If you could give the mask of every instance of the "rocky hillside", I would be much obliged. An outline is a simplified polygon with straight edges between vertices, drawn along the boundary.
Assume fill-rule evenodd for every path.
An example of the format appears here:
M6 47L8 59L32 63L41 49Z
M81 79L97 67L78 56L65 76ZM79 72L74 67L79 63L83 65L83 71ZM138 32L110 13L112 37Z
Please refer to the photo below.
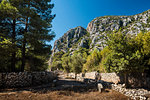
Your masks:
M54 45L53 52L54 53L61 51L65 52L72 51L75 49L77 49L79 47L85 47L89 45L85 45L87 44L83 42L86 42L86 38L90 37L88 35L88 34L87 30L80 26L78 27L77 27L73 29L70 30L62 36L62 37L55 41Z
M66 33L59 39L55 41L52 55L57 52L62 51L65 53L67 52L71 52L70 53L79 48L82 47L82 48L86 48L90 50L94 48L103 49L103 42L105 42L104 39L103 39L106 34L110 34L114 31L118 31L119 30L128 34L136 34L140 32L141 31L150 31L150 10L148 10L142 13L130 16L108 16L98 17L93 20L88 24L87 29L85 29L82 27L80 27L80 26L70 30Z

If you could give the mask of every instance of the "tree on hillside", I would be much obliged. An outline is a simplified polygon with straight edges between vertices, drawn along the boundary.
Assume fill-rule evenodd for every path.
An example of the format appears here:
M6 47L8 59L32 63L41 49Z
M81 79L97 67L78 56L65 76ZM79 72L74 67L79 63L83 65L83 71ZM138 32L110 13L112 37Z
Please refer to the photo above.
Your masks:
M108 56L110 56L105 63L107 66L109 63L111 59L111 68L109 68L113 71L120 72L120 71L127 72L132 73L130 72L134 72L138 71L136 72L143 71L145 68L143 62L143 58L142 54L143 56L142 50L139 49L142 49L140 45L139 47L139 44L138 45L136 40L135 42L135 37L132 37L128 35L118 32L119 33L115 33L110 36L108 41L107 42L108 47L111 51ZM142 36L140 39L137 40L139 40L143 38ZM144 43L139 43L141 44L142 44Z
M62 65L64 69L64 70L67 74L67 76L70 71L71 73L71 65L70 67L71 61L71 57L69 56L67 57L63 57L62 60Z
M41 66L45 65L45 61L49 54L51 46L47 45L46 42L52 40L54 36L54 34L53 33L49 33L51 30L51 23L52 19L56 16L52 15L51 16L51 11L54 5L49 3L52 1L50 0L39 0L41 1L33 0L3 0L0 5L0 10L2 14L1 25L1 32L6 38L10 38L11 41L13 45L12 49L13 48L18 49L22 52L18 54L22 55L21 56L21 58L16 58L17 54L16 56L17 50L10 54L12 54L12 65L11 63L12 70L10 71L15 71L16 63L16 59L18 59L20 63L19 65L20 71L24 71L25 66L28 65L30 66L29 70L36 70L36 71L40 70L44 70L46 68L42 69L39 67L43 67Z
M73 54L79 54L80 53L83 58L86 59L87 59L87 57L89 54L89 50L85 48L79 48L79 49L74 51Z
M150 69L150 32L142 33L143 32L139 33L136 37L135 40L134 40L137 46L136 45L137 49L137 53L139 54L139 58L141 62L141 64L139 64L144 66L144 70L146 67L146 69Z
M94 49L94 51L88 56L85 64L84 63L84 67L83 70L90 71L98 70L98 66L101 60L101 58L100 51L96 49Z
M149 47L148 47L150 43L150 32L146 33L140 33L136 36L132 36L127 34L128 35L118 32L110 35L108 40L107 41L107 45L110 52L106 53L107 56L104 59L104 65L106 69L112 71L110 72L114 72L123 73L125 76L126 77L126 74L131 73L140 72L144 72L144 70L148 68L145 66L149 64L148 63L150 55ZM126 79L128 78L124 78ZM127 83L127 80L126 81Z
M100 65L100 71L103 72L111 72L111 65L112 63L110 59L111 57L111 53L110 55L111 51L108 47L107 45L100 53L101 57L102 57L101 60L99 67ZM107 60L107 64L106 62ZM105 65L104 66L104 64L105 64Z
M78 54L74 54L71 58L71 62L70 65L72 70L75 74L75 78L76 80L76 76L77 74L82 72L83 65L86 61L86 59L84 59L80 53L76 53Z
M50 66L50 68L55 70L58 69L60 70L63 69L62 64L62 59L60 59L64 57L63 56L67 53L65 53L62 51L55 53L52 58L52 62Z

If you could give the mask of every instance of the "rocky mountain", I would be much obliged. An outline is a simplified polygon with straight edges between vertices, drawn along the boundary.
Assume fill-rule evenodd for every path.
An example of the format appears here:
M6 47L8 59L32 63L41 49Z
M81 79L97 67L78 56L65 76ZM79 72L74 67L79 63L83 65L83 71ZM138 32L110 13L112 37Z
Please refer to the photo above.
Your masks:
M114 31L116 31L121 30L119 31L124 32L127 34L136 34L140 32L141 31L150 31L150 10L148 10L142 13L130 16L108 16L98 17L93 20L88 24L87 29L84 29L84 28L80 26L70 30L57 40L55 41L53 50L52 51L52 55L60 51L63 51L64 53L69 52L71 53L81 47L84 48L90 49L91 50L94 48L103 49L104 37L106 34L110 34Z
M87 30L80 26L78 27L77 27L73 29L70 30L62 36L62 37L55 41L53 51L55 53L61 51L65 52L65 53L69 51L73 51L75 49L80 46L83 47L85 46L85 43L84 43L86 40L85 36L88 34ZM83 38L84 36L84 39L81 40L81 38ZM87 37L88 39L88 36ZM80 41L82 42L79 42ZM73 48L74 47L76 48Z

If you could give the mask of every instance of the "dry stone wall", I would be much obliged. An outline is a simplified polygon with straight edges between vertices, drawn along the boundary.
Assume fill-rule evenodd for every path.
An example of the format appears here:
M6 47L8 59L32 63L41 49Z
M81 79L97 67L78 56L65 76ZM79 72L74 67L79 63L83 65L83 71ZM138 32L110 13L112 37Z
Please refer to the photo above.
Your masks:
M117 84L111 84L111 89L112 89L121 93L129 97L133 100L149 100L150 98L149 99L150 93L150 91L149 91L145 89L128 89L124 87L124 84L120 84L116 85Z
M68 73L68 77L73 78L75 78L75 73Z
M90 79L95 79L96 75L97 72L88 72L90 73L85 73L85 76L83 77Z
M123 76L119 74L115 73L100 73L101 79L102 80L107 82L111 82L116 84L124 82L123 81Z
M3 88L10 88L21 87L25 87L35 85L33 86L38 85L39 85L48 83L57 78L57 74L56 74L52 72L21 72L17 73L11 72L13 73L0 73L0 87Z
M150 88L150 76L146 75L148 74L142 73L130 73L132 74L128 74L127 77L128 83L130 87L135 88ZM100 79L106 82L114 83L116 84L120 84L125 83L125 79L124 75L120 73L121 74L113 73L99 73L99 75ZM95 80L97 74L96 73L98 72L89 72L84 74L80 73L82 74L77 74L77 80L80 81L84 81L84 79L91 79ZM69 73L68 75L70 76L68 77L75 78L75 74L73 73Z

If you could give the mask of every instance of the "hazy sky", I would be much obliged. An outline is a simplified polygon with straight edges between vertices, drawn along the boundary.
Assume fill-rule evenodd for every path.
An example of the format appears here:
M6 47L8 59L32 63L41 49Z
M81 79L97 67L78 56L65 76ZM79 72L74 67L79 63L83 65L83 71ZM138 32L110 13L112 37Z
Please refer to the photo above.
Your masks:
M56 36L53 41L50 42L52 46L54 45L54 41L58 39L65 33L70 29L79 26L86 28L89 22L93 20L95 18L100 16L111 15L132 15L140 13L149 9L150 9L150 0L52 0L52 2L55 5L52 11L56 16L52 23L53 27L52 30L55 32Z

